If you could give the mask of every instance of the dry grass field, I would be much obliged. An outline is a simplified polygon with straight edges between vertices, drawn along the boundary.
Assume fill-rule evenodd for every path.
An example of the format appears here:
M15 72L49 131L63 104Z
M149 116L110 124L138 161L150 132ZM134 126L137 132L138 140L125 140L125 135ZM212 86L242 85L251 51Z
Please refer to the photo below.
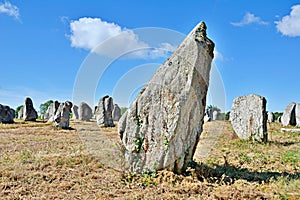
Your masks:
M118 160L118 137L116 128L99 129L94 122L71 122L72 130L63 130L54 128L51 124L40 122L28 122L16 121L16 124L0 124L0 199L153 199L300 199L300 133L280 133L280 124L275 123L269 124L269 142L265 144L239 140L233 132L229 122L216 121L205 124L203 133L195 155L195 160L184 175L177 175L167 171L161 171L157 173L137 175L122 171L122 162ZM114 147L116 154L112 151Z

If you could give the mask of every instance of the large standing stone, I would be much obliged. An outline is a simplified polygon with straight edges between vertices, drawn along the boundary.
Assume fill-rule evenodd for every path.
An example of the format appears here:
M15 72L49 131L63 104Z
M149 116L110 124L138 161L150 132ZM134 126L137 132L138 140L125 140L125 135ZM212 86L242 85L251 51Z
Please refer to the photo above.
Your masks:
M78 120L76 119L79 119L78 108L78 106L74 105L73 105L72 110L72 116L73 114L72 119Z
M206 104L206 96L209 83L211 64L213 57L214 43L206 37L206 24L203 22L196 26L188 36L158 70L139 94L119 121L119 127L118 131L124 145L126 147L125 158L126 163L130 165L130 170L134 172L154 171L162 169L167 169L181 174L192 160L195 151L201 134Z
M85 102L81 102L79 106L79 110L78 108L79 114L79 120L85 121L89 121L92 117L93 114L92 111L91 107L86 103Z
M23 119L24 107L23 105L18 112L18 119Z
M58 108L54 117L55 126L65 129L68 129L69 127L69 121L72 105L73 104L69 101L67 101L65 102L60 104Z
M236 134L242 139L251 139L266 142L267 140L267 124L266 103L266 99L262 96L251 94L251 95L239 97L234 100L230 114L231 123Z
M32 100L28 97L25 100L25 102L23 108L23 119L26 121L36 121L38 115L37 114L36 110L34 109Z
M115 126L113 120L112 114L113 108L113 99L107 95L103 97L99 100L96 112L96 118L98 126L103 127L113 127Z
M114 104L114 108L112 113L113 117L114 122L115 121L119 121L119 120L121 117L121 110L119 106L117 105L119 104Z
M50 104L44 116L44 119L47 120L49 121L47 122L54 122L54 118L60 104L58 101L54 101L54 102Z
M269 112L268 115L268 122L274 122L275 120L275 116L273 112Z
M289 104L286 108L281 118L281 122L283 126L291 125L294 126L296 125L296 116L295 114L296 104L297 103L293 102Z
M296 107L295 113L296 119L296 126L300 126L300 103L298 103Z
M5 106L0 104L0 123L13 123L14 121L15 114L15 110L9 107L10 106Z

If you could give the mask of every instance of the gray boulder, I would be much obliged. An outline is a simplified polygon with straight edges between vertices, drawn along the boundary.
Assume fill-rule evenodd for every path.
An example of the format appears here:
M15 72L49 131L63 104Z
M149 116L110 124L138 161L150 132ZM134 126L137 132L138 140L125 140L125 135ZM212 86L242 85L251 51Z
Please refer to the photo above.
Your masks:
M93 114L92 111L91 107L86 103L85 102L81 102L79 106L78 112L79 114L79 120L84 121L89 121L92 117Z
M50 104L44 116L45 120L48 120L48 122L54 122L54 118L60 104L58 101L54 101L54 102Z
M0 123L12 123L14 122L15 114L15 110L9 107L10 106L1 105L0 103Z
M117 105L119 104L114 104L114 108L112 114L114 122L115 121L119 121L119 120L121 117L121 110L119 106Z
M289 104L286 108L281 118L281 122L283 126L287 126L290 125L295 126L296 124L296 117L295 112L296 108L296 104L297 103L293 102Z
M296 126L300 126L300 104L299 102L296 106L295 112L296 122Z
M274 122L275 120L275 116L273 112L269 112L268 115L268 122Z
M23 105L18 112L18 119L23 119L24 107Z
M234 100L230 114L231 123L233 127L234 131L235 131L239 138L244 139L254 139L252 140L267 142L267 128L266 99L263 97L258 95L250 94L252 95L238 97Z
M213 57L214 43L206 37L206 24L203 22L196 26L180 45L158 70L138 95L128 109L122 116L119 122L118 132L123 143L126 148L125 155L125 160L129 167L130 171L137 172L154 171L162 169L166 169L178 173L184 172L191 161L195 152L202 130L203 120L205 112L207 89L208 89L211 64Z
M70 112L71 114L72 103L70 101L66 101L66 102L60 104L58 108L54 117L54 122L56 127L59 127L65 129L71 128L69 126Z
M114 106L112 97L109 97L108 95L103 97L99 100L96 112L96 118L98 126L103 127L113 127L115 126L113 120L112 114L113 108Z
M215 110L214 112L213 110L212 116L212 120L219 120L219 117L220 113L219 112Z
M36 110L34 109L32 100L28 97L25 100L25 102L23 108L23 119L26 121L36 121L36 120L38 116Z
M78 120L76 119L79 119L78 108L78 106L74 105L73 105L72 110L72 116L73 114L72 119Z

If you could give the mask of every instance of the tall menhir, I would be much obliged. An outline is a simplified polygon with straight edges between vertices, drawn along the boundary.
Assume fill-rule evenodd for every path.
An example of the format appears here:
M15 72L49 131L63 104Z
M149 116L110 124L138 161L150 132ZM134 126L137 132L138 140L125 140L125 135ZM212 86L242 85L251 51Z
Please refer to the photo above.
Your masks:
M185 170L192 159L202 131L203 119L205 112L207 90L208 90L211 65L213 57L214 44L206 35L206 26L203 21L197 25L173 53L164 63L141 91L129 108L119 121L119 135L126 149L125 154L125 160L130 171L135 172L155 171L162 169L167 169L181 174Z

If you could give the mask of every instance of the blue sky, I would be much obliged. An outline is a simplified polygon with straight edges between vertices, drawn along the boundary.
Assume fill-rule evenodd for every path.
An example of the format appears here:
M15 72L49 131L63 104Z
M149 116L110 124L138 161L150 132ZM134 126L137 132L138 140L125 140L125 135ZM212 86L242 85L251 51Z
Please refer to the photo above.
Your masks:
M291 101L300 102L299 56L300 48L300 1L271 1L249 0L241 1L233 0L189 1L94 1L87 0L83 1L39 1L35 0L27 1L14 0L6 1L0 0L0 67L1 71L0 88L0 103L14 107L22 104L26 96L31 96L36 107L49 99L66 100L73 100L73 88L81 68L92 58L91 51L98 55L114 57L118 49L111 46L104 48L106 52L96 48L98 44L111 37L122 33L124 37L119 38L119 43L131 48L148 48L147 52L134 53L114 61L102 75L96 88L95 101L104 94L112 94L120 85L132 89L129 83L133 78L126 80L126 75L136 69L135 75L136 87L134 91L128 91L126 98L136 92L143 80L147 80L180 41L180 36L188 34L199 21L205 21L208 27L208 36L216 43L215 69L211 82L219 82L214 87L214 100L210 101L218 105L218 99L223 98L218 96L220 77L226 91L226 110L230 110L233 99L239 96L255 93L266 97L268 110L273 111L282 111ZM136 28L154 27L163 28L169 31L173 30L176 37L168 42L159 41L156 46L150 45L151 41L137 34ZM119 98L114 100L122 106L126 106L126 100ZM119 88L119 91L126 91L126 88ZM144 79L138 82L138 78Z

